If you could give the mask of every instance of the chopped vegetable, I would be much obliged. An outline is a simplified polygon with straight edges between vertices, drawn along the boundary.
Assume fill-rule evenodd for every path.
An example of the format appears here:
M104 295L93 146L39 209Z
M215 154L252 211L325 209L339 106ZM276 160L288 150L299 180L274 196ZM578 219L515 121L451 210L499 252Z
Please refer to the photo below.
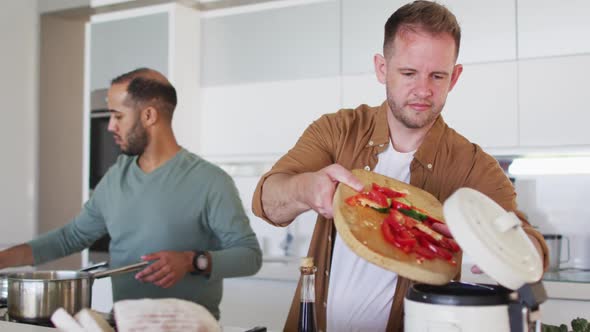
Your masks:
M398 210L402 213L417 220L422 222L423 221L427 219L427 216L413 209L399 208Z
M387 197L392 198L403 197L407 195L407 193L396 191L392 189L386 187L382 187L375 183L372 184L372 189L380 192L387 196Z
M411 202L405 198L408 192L401 192L373 183L371 189L347 198L344 202L351 206L358 206L369 207L381 213L387 213L381 224L381 232L385 241L407 254L415 253L418 263L437 258L443 259L452 265L458 264L453 259L453 253L459 252L460 248L452 238L446 238L431 228L433 224L442 222L429 216L428 212L413 206Z

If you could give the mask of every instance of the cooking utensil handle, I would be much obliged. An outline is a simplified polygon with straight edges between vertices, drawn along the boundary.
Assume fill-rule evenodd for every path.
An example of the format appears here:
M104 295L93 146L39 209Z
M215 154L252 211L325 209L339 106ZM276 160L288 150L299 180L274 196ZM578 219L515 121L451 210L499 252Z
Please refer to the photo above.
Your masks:
M84 272L88 272L99 268L108 266L108 261L103 261L87 267L81 269L78 271Z
M114 269L111 269L94 273L92 273L93 278L100 278L107 277L113 275L131 271L133 271L141 269L149 264L148 260L141 262L137 263L130 265L129 265Z

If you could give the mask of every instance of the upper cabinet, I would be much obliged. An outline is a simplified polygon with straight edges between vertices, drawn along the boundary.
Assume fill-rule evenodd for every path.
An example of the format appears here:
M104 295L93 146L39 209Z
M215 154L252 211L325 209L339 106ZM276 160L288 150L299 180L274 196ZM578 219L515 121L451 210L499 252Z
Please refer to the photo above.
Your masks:
M282 154L292 147L307 126L322 114L337 111L340 101L339 73L340 69L340 27L339 1L322 1L283 6L268 6L254 5L243 10L215 11L205 14L202 19L202 61L201 65L202 119L204 124L201 128L202 154L206 157L214 159L218 156L240 156L246 158Z
M449 94L442 114L448 124L471 141L487 148L513 148L518 146L518 123L517 66L516 61L465 65L462 75L454 88Z
M406 1L400 0L372 0L368 6L366 0L342 0L342 74L347 75L374 72L373 58L376 53L383 54L384 25L390 15L398 8L406 3Z
M121 74L140 67L149 67L168 75L169 51L169 31L170 17L169 13L157 11L153 13L146 12L143 16L136 12L137 16L121 17L114 17L110 15L94 16L90 25L90 90L107 89L110 85L110 80Z
M518 52L520 58L527 58L590 53L590 41L588 37L590 33L590 3L586 0L518 0Z
M483 1L447 0L440 2L454 12L462 29L462 41L459 59L459 63L474 63L509 60L516 60L516 17L514 0ZM373 72L373 56L377 53L382 53L385 23L390 15L398 8L404 5L408 1L398 0L372 0L370 7L365 0L342 0L342 52L343 74L353 74Z
M590 116L588 112L586 79L590 76L590 55L555 58L533 59L519 62L520 121L520 144L525 147L549 147L590 145L590 134L588 127Z

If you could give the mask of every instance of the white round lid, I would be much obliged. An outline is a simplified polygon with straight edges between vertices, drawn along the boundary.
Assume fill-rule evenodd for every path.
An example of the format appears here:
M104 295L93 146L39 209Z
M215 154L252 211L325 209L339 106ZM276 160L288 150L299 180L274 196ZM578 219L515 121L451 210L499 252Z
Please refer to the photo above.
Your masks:
M535 247L523 230L520 219L512 212L508 212L487 196L473 189L467 188L460 188L447 199L443 206L444 217L451 233L464 252L474 259L479 268L500 284L515 291L526 283L536 282L542 277L543 269L542 261Z

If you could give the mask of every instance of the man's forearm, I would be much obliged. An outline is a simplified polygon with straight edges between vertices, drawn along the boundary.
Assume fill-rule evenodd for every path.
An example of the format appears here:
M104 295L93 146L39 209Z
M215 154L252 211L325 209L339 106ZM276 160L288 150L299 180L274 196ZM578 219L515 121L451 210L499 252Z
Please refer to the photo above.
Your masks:
M310 209L309 205L302 201L301 186L302 180L306 173L297 175L275 174L267 178L264 183L262 189L262 204L265 215L276 224L285 225L289 223L300 214Z
M34 262L32 247L27 244L22 244L10 248L0 252L0 269L11 267L21 266L26 265L32 265Z

